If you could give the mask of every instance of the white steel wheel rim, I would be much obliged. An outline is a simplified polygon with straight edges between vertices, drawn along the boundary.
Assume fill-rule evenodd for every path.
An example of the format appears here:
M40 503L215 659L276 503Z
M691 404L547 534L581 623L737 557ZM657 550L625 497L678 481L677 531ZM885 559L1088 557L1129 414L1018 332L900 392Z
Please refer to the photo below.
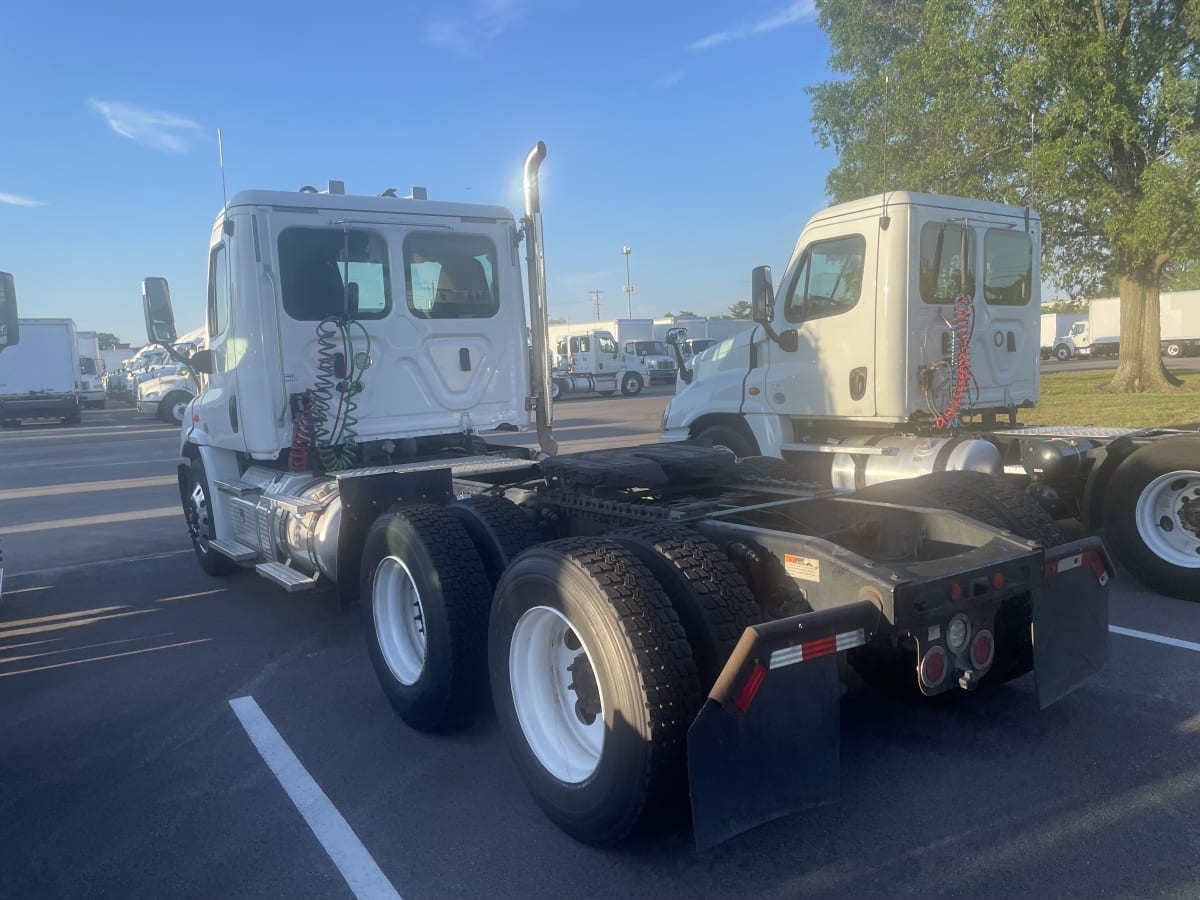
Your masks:
M170 409L170 414L174 423L181 423L188 404L187 400L174 403Z
M372 585L372 602L376 634L382 656L392 675L402 684L410 686L417 682L425 665L427 646L424 612L419 592L409 568L398 557L390 556L383 559L377 567Z
M605 737L603 695L599 695L599 712L588 725L575 710L580 696L572 686L575 677L568 668L583 657L594 671L593 657L568 619L559 612L543 605L526 610L514 627L509 652L509 677L516 717L529 748L548 773L564 783L579 784L595 773L601 758Z
M1148 548L1157 556L1175 566L1192 569L1200 568L1200 535L1194 525L1190 527L1183 521L1182 508L1185 502L1200 503L1200 472L1182 470L1163 474L1149 483L1139 495L1135 510L1135 521L1139 535Z

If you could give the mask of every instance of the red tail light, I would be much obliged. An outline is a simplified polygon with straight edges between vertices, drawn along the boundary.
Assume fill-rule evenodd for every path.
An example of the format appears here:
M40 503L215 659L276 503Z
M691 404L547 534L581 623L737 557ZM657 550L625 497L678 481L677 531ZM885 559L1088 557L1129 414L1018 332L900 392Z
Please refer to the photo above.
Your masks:
M945 680L949 667L946 652L941 646L933 646L922 658L919 669L921 681L928 687L936 688Z
M981 629L975 636L971 644L971 661L976 670L981 672L989 668L994 658L995 645L993 635L988 629Z
M964 592L961 584L957 583L953 583L950 588L950 599L953 601L958 601L962 599L964 595Z
M1002 572L996 571L991 577L991 582L993 589L998 590L1002 589L1006 583L1005 578Z

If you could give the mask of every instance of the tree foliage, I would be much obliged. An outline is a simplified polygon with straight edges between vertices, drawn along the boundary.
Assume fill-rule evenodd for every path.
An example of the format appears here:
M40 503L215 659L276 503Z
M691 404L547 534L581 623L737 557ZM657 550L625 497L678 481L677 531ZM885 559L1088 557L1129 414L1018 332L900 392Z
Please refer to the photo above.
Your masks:
M729 317L733 319L750 319L752 315L752 308L750 302L746 300L738 300L729 307Z
M110 350L117 349L121 343L120 339L115 334L104 332L97 332L97 338L100 350Z
M817 138L838 151L840 161L828 177L827 190L836 201L897 188L955 194L1031 206L1043 215L1044 273L1080 297L1114 284L1122 297L1122 355L1113 387L1125 391L1165 387L1167 377L1158 356L1158 293L1164 278L1195 271L1200 241L1200 0L990 0L818 0L819 21L832 40L831 68L844 77L810 88Z

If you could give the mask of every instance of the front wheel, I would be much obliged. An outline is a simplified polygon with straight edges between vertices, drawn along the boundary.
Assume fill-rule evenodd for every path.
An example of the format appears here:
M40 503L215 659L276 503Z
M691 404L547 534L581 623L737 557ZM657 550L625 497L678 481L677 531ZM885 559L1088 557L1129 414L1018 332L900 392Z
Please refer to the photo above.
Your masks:
M217 539L211 501L211 491L203 463L200 459L193 459L189 467L184 510L185 518L193 547L202 568L210 575L220 576L229 574L237 568L237 564L211 547L211 542Z
M683 795L687 728L702 699L695 662L677 615L653 576L634 556L610 540L570 539L533 547L513 563L497 587L489 629L489 665L496 712L520 774L535 800L558 826L579 840L606 844L625 837L652 813L667 809Z
M1120 464L1114 473L1105 496L1103 515L1107 547L1145 584L1162 593L1186 600L1200 601L1200 439L1189 435L1157 441L1139 448Z
M740 430L724 425L711 425L700 429L694 436L695 441L720 449L724 449L739 458L759 455L759 450L753 438L744 434Z
M1070 349L1065 346L1060 346L1055 349L1054 354L1057 359L1061 361L1070 360L1071 355Z
M563 385L560 379L553 379L550 384L549 393L550 399L553 401L558 401L565 392Z
M644 380L639 374L632 372L626 372L621 380L621 393L627 396L633 396L639 394L642 390L644 386Z
M177 426L181 425L188 405L191 399L188 395L180 393L173 393L164 398L159 405L158 414L167 423Z

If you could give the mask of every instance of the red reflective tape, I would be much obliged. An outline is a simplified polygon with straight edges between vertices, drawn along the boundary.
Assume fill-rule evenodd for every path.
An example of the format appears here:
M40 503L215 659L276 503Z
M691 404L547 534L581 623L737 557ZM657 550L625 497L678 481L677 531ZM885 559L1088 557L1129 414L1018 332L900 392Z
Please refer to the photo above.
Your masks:
M753 701L766 675L767 671L760 662L756 662L753 670L735 700L735 705L741 712L745 713Z
M827 637L805 642L801 644L804 660L806 661L837 652L837 639L835 634Z

